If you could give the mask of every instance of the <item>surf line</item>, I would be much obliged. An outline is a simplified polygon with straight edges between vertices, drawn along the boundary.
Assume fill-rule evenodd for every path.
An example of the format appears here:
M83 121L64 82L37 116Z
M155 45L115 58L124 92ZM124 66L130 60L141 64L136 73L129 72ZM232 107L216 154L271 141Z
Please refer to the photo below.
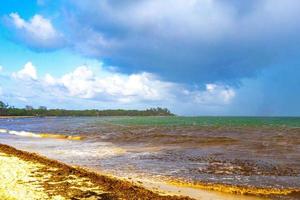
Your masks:
M72 140L82 140L83 138L84 137L78 136L73 136L60 134L44 133L36 133L24 131L16 131L12 130L0 129L0 133L7 134L15 135L23 137L41 138L61 139Z

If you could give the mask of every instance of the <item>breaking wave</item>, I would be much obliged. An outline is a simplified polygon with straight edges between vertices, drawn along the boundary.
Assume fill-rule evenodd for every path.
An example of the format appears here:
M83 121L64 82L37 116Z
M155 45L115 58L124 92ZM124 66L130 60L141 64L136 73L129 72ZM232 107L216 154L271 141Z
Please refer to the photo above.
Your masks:
M23 137L41 138L47 138L58 139L75 140L82 140L83 138L84 137L78 136L73 136L60 134L44 133L36 133L24 131L16 131L12 130L0 129L0 133L7 134L15 135Z

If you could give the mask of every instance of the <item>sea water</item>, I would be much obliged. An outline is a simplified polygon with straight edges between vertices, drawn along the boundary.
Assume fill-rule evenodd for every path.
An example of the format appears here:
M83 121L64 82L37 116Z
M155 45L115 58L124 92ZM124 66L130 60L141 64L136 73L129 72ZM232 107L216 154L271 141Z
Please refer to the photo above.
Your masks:
M292 117L44 117L40 118L28 118L0 119L0 143L4 143L24 150L36 152L67 163L86 167L121 177L134 177L140 179L157 180L196 186L205 184L218 185L231 185L245 188L249 187L286 190L300 189L300 118ZM298 199L295 196L283 197L286 199ZM283 198L280 194L271 198L278 199Z

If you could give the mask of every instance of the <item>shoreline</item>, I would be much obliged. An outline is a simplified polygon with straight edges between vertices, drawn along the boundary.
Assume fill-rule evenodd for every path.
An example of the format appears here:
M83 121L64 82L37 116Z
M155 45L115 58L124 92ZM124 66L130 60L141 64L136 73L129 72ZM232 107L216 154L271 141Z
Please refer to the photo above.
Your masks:
M13 175L15 180L21 184L15 183L9 190L14 190L19 187L23 188L24 192L32 195L36 194L38 198L32 197L19 199L41 199L39 196L45 196L42 199L85 199L81 196L92 197L88 199L104 199L108 200L123 199L137 199L180 200L188 200L199 199L204 200L208 199L229 200L259 200L268 199L274 195L293 195L300 196L300 191L268 189L267 190L256 188L244 188L221 185L200 184L196 185L188 185L179 181L162 182L150 180L130 178L122 178L107 174L101 174L101 172L92 169L76 166L71 166L56 160L50 159L41 155L17 149L8 145L0 144L0 179L9 179ZM0 186L0 199L18 199L16 196L8 197L7 191L3 191L1 188L7 188L9 183L3 182ZM28 176L37 179L31 180L17 180L22 172L24 177ZM30 170L18 172L19 168L32 169ZM23 193L19 191L9 191L8 193ZM7 177L7 170L11 171ZM91 190L86 188L92 188Z
M12 119L17 118L33 118L37 116L0 116L0 119L7 119L14 118Z
M49 159L43 156L37 154L19 150L7 145L0 144L0 165L2 166L0 169L0 178L4 180L14 180L14 182L5 182L1 181L3 185L1 186L0 197L6 199L42 199L69 199L104 199L108 200L123 199L133 199L176 200L192 200L192 198L181 196L162 195L149 190L128 181L118 179L87 170L79 167L74 167L55 160ZM6 172L9 168L10 172Z
M98 192L92 191L92 193L98 197L102 194L110 194L104 199L116 199L120 198L125 199L159 199L182 200L199 199L203 200L210 199L226 200L230 199L257 200L278 196L276 195L300 196L300 189L282 189L268 188L242 187L230 185L202 183L194 184L190 184L176 180L170 180L166 182L144 179L138 179L131 177L123 178L91 169L84 167L76 166L72 166L56 160L48 158L35 152L30 152L19 150L14 147L4 144L0 144L0 180L4 169L2 169L1 160L9 158L22 160L21 165L34 164L33 168L37 167L39 172L38 176L47 176L52 178L45 180L36 180L45 191L46 195L50 191L52 197L53 193L57 196L62 196L63 199L69 199L79 194L86 194L86 190L79 187L87 187L81 184L83 178L95 188L101 188ZM79 190L75 192L69 192L71 187L74 187L74 181L80 184L75 185ZM68 182L69 186L60 184L60 182ZM2 196L1 185L0 186L0 200ZM70 181L64 177L72 177ZM36 176L34 172L30 176ZM36 187L33 184L32 188ZM53 172L60 171L60 173ZM14 165L18 165L16 162Z
M5 175L5 167L12 171L11 174L19 174L14 167L25 168L32 168L35 170L28 171L22 176L29 175L38 179L29 181L33 183L28 189L27 193L35 193L35 188L37 184L45 194L39 194L39 196L48 196L42 199L83 199L76 196L90 196L96 199L104 199L108 200L121 199L137 199L180 200L186 200L199 199L204 200L208 199L229 200L235 200L239 199L250 200L260 200L277 195L293 195L300 196L300 190L279 189L245 188L236 186L203 184L191 185L179 181L162 182L142 179L138 180L134 178L122 178L92 170L92 169L68 165L59 161L51 159L36 153L32 153L14 148L4 144L0 144L0 181ZM3 191L0 183L0 199L20 199L18 198L11 198L3 197ZM86 190L87 187L95 189L92 190ZM7 165L10 161L12 166ZM32 197L27 199L36 199ZM73 188L77 188L75 192ZM26 182L24 186L28 185Z

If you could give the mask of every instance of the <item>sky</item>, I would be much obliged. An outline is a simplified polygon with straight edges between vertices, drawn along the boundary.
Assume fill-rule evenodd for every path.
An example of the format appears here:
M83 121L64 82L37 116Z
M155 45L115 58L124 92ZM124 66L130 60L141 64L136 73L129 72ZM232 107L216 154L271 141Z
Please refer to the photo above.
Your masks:
M168 108L174 113L180 115L236 115L259 116L300 116L300 1L296 0L158 0L26 0L2 0L0 7L0 100L18 107L29 105L36 107L43 106L50 108L81 109L142 109L159 106Z

